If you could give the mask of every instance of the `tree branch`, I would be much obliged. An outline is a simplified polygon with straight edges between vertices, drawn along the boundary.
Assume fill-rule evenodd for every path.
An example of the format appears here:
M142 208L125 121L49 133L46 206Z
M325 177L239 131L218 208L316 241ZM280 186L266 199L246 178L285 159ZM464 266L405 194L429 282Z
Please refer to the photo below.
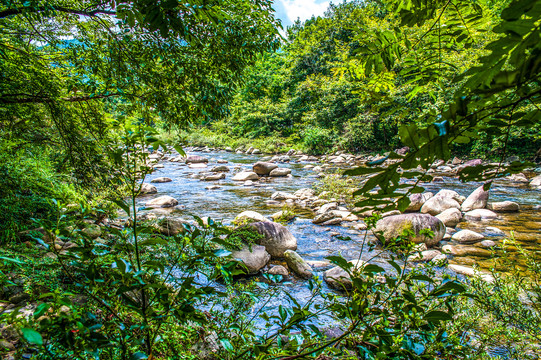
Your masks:
M58 99L53 99L46 97L35 96L24 94L14 94L12 95L9 94L0 96L0 104L13 104L36 103L53 103ZM79 102L100 99L118 96L122 95L119 93L110 93L112 94L107 94L91 96L83 96L77 97L61 98L57 100L69 102ZM21 95L28 95L25 97L18 97ZM8 98L10 97L15 97L17 98Z
M44 6L40 6L38 7L27 7L13 8L0 11L0 18L4 18L25 13L34 13L43 12L49 10L72 14L76 15L92 17L100 14L111 15L116 15L116 11L112 10L99 9L89 10L84 10L72 9L59 6L50 7Z

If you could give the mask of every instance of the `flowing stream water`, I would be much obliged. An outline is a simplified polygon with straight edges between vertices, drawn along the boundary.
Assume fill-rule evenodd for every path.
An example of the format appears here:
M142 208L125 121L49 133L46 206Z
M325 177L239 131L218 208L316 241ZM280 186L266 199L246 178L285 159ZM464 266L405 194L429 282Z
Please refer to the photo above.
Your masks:
M301 188L310 188L318 181L317 174L310 169L304 169L308 162L294 162L278 164L292 170L293 177L273 178L246 187L243 182L231 181L233 171L240 168L251 172L253 163L262 160L262 156L218 151L216 152L191 152L191 154L204 156L210 160L207 168L193 169L183 163L167 161L159 162L164 165L146 178L146 182L159 177L170 177L172 182L152 184L158 188L158 194L144 196L138 200L141 207L151 198L163 195L172 196L180 202L176 210L162 210L165 215L191 220L191 214L202 217L207 216L228 224L242 211L252 210L268 216L278 211L282 208L265 204L274 192L280 191L292 193ZM489 202L511 200L520 204L522 210L517 213L499 214L501 218L487 222L461 222L456 229L470 229L478 232L498 244L513 231L518 243L528 251L539 255L541 251L541 203L540 190L531 189L527 185L518 185L511 182L502 180L494 183L491 189ZM327 256L340 254L347 259L357 259L365 236L364 232L341 226L320 226L312 224L311 220L313 216L312 211L299 209L297 217L286 226L297 239L298 243L297 252L306 260L324 261ZM457 191L460 195L468 196L480 183L461 183L456 178L444 177L444 182L423 184L427 191L436 192L443 188ZM302 303L312 296L305 280L292 279L280 285L283 290L287 291ZM227 165L231 170L223 180L213 181L202 181L193 176L200 172L206 172L215 165ZM456 257L450 261L470 265L476 264L483 269L489 269L493 262L487 257L468 256L461 258ZM275 311L278 306L286 301L285 296L277 296L265 305L267 311ZM385 260L390 254L383 252L373 261L387 269ZM360 258L364 259L371 258L382 249L371 251L365 251ZM314 274L322 278L325 268L315 268ZM496 227L504 231L505 235L498 234L486 227ZM220 185L219 189L209 190L205 189L210 185ZM227 160L228 164L218 164L217 160ZM524 260L511 254L518 263ZM331 232L340 233L341 236L331 236ZM324 291L330 291L324 282ZM373 241L373 235L369 234L368 239ZM319 320L324 322L329 319Z

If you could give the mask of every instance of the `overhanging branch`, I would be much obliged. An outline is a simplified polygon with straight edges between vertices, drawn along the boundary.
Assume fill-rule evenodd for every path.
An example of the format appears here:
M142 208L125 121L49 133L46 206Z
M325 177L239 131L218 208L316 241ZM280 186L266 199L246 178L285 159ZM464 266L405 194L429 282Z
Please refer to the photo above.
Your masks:
M0 11L0 18L5 18L11 16L18 15L24 13L36 13L43 12L48 10L77 15L91 17L96 16L101 14L106 15L116 15L116 12L113 10L100 9L88 10L84 10L72 9L64 7L58 6L50 7L42 6L37 7L27 7L13 8Z

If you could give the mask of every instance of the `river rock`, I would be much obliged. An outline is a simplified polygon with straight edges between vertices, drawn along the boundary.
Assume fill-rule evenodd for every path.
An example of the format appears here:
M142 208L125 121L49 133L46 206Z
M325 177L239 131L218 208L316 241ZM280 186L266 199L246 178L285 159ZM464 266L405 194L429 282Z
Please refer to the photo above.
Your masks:
M481 272L477 271L473 268L468 266L459 265L455 264L449 264L448 267L451 270L456 272L457 273L471 277L476 276L480 276L482 280L486 281L486 282L490 283L494 282L494 277L490 274L485 272Z
M461 230L452 235L451 239L456 241L460 243L474 243L484 239L484 236L476 232L469 230Z
M152 180L151 179L151 183L163 183L172 182L172 179L165 177L159 177L157 178L156 178Z
M457 193L456 191L447 189L443 189L436 193L435 197L436 196L450 198L456 201L460 204L462 204L465 200L466 198L463 196Z
M302 200L305 199L309 199L315 196L315 192L313 189L307 188L297 190L294 194L295 196Z
M446 230L445 225L437 218L428 214L411 213L409 214L396 215L383 218L378 221L374 230L374 232L379 239L384 242L389 241L398 237L402 234L404 230L412 230L415 234L410 240L417 244L424 243L429 247L431 247L437 244L442 240ZM434 232L434 237L431 239L427 236L419 234L422 229L429 229Z
M492 211L487 209L475 209L464 214L464 218L467 220L474 221L489 220L498 218L498 215Z
M185 231L184 225L189 223L181 219L175 218L164 218L159 220L157 224L157 228L161 234L168 236L174 236Z
M258 175L265 176L269 175L271 171L279 167L275 164L270 162L256 162L253 166L253 171Z
M457 201L451 198L436 195L425 202L421 208L421 213L433 215L437 215L448 209L453 208L459 209L460 205Z
M487 208L496 212L517 212L521 209L518 203L511 201L504 201L502 202L498 202L488 203Z
M286 227L278 223L267 221L262 221L249 224L249 226L255 229L262 237L256 242L260 245L264 246L269 254L274 258L282 258L286 250L297 250L297 240Z
M250 249L247 245L238 251L233 251L230 256L234 259L243 262L247 269L249 274L254 274L260 271L269 261L271 257L269 253L266 250L264 246L252 244Z
M257 212L248 210L241 213L235 217L234 222L238 224L238 223L251 222L256 222L269 221L266 217L261 214Z
M457 173L459 174L465 169L468 167L473 167L482 165L482 163L483 163L481 159L475 159L467 161L464 164L460 165L457 169Z
M337 212L337 210L331 210L326 212L316 215L312 221L312 223L317 224L322 224L334 219L340 219L340 223L342 220L342 214Z
M430 250L426 250L416 254L411 255L408 259L408 261L415 262L428 262L430 261L437 256L441 255L441 252L437 250L432 249Z
M291 169L287 168L276 168L269 173L269 176L274 177L284 177L290 174L291 174Z
M441 254L436 256L430 260L430 263L434 264L436 266L440 266L438 267L444 266L448 263L448 259L446 255L445 254Z
M336 266L324 272L324 279L330 287L339 290L348 290L352 288L352 281L350 276L345 270L338 266ZM354 265L353 270L360 270L365 266L365 262L361 260L354 260L348 262Z
M211 169L210 168L210 172L229 172L230 170L227 166L223 165L219 165L221 166L216 166Z
M488 226L487 228L486 226L486 231L493 235L500 236L506 235L505 234L505 232L500 229L496 227Z
M541 175L538 175L536 176L530 180L529 185L533 187L541 187Z
M146 183L142 183L141 185L141 189L139 194L152 194L157 193L157 188L154 186L150 184Z
M288 276L289 274L288 270L283 266L281 265L276 265L272 267L271 267L267 272L272 275L275 275Z
M173 207L177 205L178 205L178 201L172 197L170 196L165 195L151 200L146 203L145 206L151 208L166 208Z
M240 181L257 180L260 178L259 177L255 172L243 171L233 175L235 176L231 179L234 181Z
M463 246L447 245L442 246L442 253L451 254L449 255L457 256L461 257L466 256L491 257L492 256L492 252L486 249L473 246Z
M203 177L202 180L205 181L214 181L219 180L227 178L226 177L225 173L216 173L218 174L208 175Z
M185 163L188 164L193 164L204 163L208 163L209 160L207 158L197 155L190 155L186 158Z
M482 209L486 207L489 196L489 190L484 190L484 186L480 186L469 195L463 203L461 207L462 211L467 212L476 209Z
M296 196L292 194L284 192L280 192L280 191L272 194L271 197L272 200L281 200L296 199Z
M405 211L408 212L415 212L419 211L424 203L429 199L434 196L433 193L429 192L413 194L409 195L410 203Z
M309 279L313 276L312 269L308 264L299 254L294 251L290 250L286 250L283 255L286 262L290 270L292 271L300 277L305 279Z
M461 211L456 208L450 208L435 216L443 222L446 227L454 227L459 223L462 218L462 214Z
M494 241L490 240L484 240L480 242L479 245L485 248L492 248L496 246L496 243Z

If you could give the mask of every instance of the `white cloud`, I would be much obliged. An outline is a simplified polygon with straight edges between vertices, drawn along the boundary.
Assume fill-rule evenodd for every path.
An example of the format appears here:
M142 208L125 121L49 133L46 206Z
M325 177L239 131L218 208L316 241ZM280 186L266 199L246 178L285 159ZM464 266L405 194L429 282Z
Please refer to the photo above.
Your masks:
M312 15L319 16L323 15L327 9L331 1L316 2L318 0L280 0L285 10L286 15L291 22L294 22L298 17L302 21L306 20L312 17Z

